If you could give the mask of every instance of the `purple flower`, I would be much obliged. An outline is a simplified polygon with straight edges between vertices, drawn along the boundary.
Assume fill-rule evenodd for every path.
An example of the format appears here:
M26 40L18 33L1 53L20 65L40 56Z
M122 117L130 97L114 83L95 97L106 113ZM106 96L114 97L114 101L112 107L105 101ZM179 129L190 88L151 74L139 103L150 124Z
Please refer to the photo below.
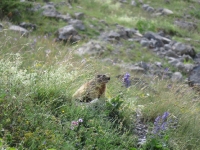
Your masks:
M163 122L160 128L161 130L165 130L167 125L167 122Z
M82 121L84 120L80 118L78 121L80 123L84 122Z
M164 112L163 117L162 115L162 120L165 121L169 115L169 113L168 112Z
M155 120L154 125L157 125L159 122L161 118L159 115Z
M72 121L71 124L75 126L76 126L80 123L76 121Z
M130 78L130 74L128 73L126 73L123 78L123 82L126 88L128 88L131 84Z
M169 70L169 68L165 68L165 72L168 72Z
M156 117L155 121L154 122L154 128L153 133L156 134L160 132L161 131L162 131L166 130L167 122L167 117L169 116L169 112L164 112L162 116L160 116Z

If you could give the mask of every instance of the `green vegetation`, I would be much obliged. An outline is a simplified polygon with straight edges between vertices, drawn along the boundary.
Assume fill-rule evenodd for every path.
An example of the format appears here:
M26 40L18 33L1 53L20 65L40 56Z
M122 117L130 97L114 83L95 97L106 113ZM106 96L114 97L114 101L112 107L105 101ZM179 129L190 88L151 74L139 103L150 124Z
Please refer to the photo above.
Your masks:
M28 38L22 37L18 34L7 30L6 21L2 20L5 29L0 32L0 141L0 148L8 150L44 150L72 150L76 149L95 150L121 150L123 149L132 150L197 150L200 146L199 142L200 120L200 111L199 94L185 84L181 83L172 83L168 80L143 78L142 76L130 72L131 78L135 77L144 80L148 83L148 87L142 87L135 85L125 88L122 83L116 76L121 74L125 74L126 70L119 69L117 66L111 65L96 58L90 57L79 57L73 54L76 49L92 38L96 38L101 32L88 26L92 25L100 30L106 28L105 24L100 24L98 20L104 20L112 29L113 23L132 28L136 28L143 33L147 31L158 31L162 29L179 41L184 41L184 37L195 38L194 40L200 40L198 32L191 32L179 28L173 24L173 16L166 17L161 16L155 18L146 13L138 6L134 7L127 4L122 5L116 0L83 0L72 1L72 5L73 9L65 9L65 5L58 5L58 12L72 15L76 12L84 12L85 16L83 20L87 29L86 31L79 31L79 34L87 36L84 40L74 44L69 44L57 43L53 41L54 33L58 28L66 25L66 23L60 20L58 21L52 18L38 17L40 13L35 13L28 18L29 14L24 14L25 3L4 0L0 2L1 10L1 17L3 18L16 7L27 22L35 22L38 26L38 30L31 33ZM101 99L96 103L90 105L86 105L72 101L72 94L84 83L99 73L105 73L111 76L111 80L107 85L106 99ZM158 61L162 62L165 66L170 67L169 64L138 44L130 41L120 40L125 46L119 48L120 54L112 55L111 58L117 58L127 63L140 61L149 62ZM137 113L142 113L142 122L148 126L149 131L146 144L139 147L137 144L137 136L134 131L136 125ZM175 16L182 16L184 9L192 2L182 1L171 1L171 4L164 6L175 12ZM169 116L165 121L168 126L157 134L153 134L155 127L154 121L158 116L162 116L163 112L169 112ZM105 58L111 54L115 49L112 43L104 45L109 51L100 58ZM151 1L153 7L161 7L164 3L159 3L155 0ZM199 18L196 10L192 10L190 13L197 18ZM134 43L134 48L131 48L129 52L124 51ZM46 37L46 33L52 33L52 37ZM199 46L199 42L193 42L193 46ZM22 20L17 20L11 19L12 21L17 22ZM61 1L53 0L55 3ZM43 4L41 0L37 2ZM32 3L28 2L28 6Z
M0 19L4 18L5 16L9 18L12 21L16 23L18 23L24 19L26 19L25 16L27 17L27 16L31 16L31 13L28 11L27 10L31 8L32 4L29 2L20 2L20 0L1 0L0 3ZM24 16L24 14L25 14L27 15Z

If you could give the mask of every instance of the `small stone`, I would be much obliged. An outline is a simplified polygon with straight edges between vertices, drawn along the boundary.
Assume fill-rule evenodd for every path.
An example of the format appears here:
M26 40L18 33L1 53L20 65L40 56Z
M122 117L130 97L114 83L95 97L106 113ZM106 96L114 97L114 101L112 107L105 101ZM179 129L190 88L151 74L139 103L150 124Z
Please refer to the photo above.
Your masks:
M172 79L171 77L172 82L178 82L182 81L183 77L181 73L179 72L175 72L174 74L173 72Z

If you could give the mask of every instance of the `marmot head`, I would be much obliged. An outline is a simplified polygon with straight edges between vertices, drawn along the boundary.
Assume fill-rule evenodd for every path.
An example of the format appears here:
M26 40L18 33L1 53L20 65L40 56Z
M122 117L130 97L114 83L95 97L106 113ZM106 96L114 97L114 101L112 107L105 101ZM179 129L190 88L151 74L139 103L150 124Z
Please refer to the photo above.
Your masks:
M96 78L99 83L107 83L110 79L110 77L106 75L97 75Z

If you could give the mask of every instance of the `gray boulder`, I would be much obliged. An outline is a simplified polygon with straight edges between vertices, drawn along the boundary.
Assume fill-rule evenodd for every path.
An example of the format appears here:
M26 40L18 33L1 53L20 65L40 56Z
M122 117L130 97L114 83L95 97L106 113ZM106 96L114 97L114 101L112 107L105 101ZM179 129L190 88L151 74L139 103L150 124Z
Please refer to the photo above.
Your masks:
M62 28L60 28L57 32L57 40L63 41L67 41L74 42L81 40L81 38L78 34L78 33L72 25L67 25L69 26L66 26Z
M164 8L161 13L164 15L170 15L174 14L173 11L172 11L168 9Z
M193 59L195 57L196 53L193 47L189 45L184 44L179 42L175 43L172 47L172 50L177 53L177 54L182 56L183 55L188 55L192 57Z
M138 31L134 29L131 29L123 27L119 27L117 32L120 36L120 38L126 39L134 37L132 36L136 34L135 33Z
M196 86L200 87L200 65L196 66L189 72L188 81L189 86Z
M170 57L178 58L179 57L174 51L168 50L167 53L166 51L164 55Z
M137 2L136 4L135 0L132 0L131 3L132 6L137 6Z
M150 43L150 41L144 38L140 40L140 42L141 46L145 47L149 47Z
M180 72L176 72L174 73L173 73L171 78L172 82L178 82L182 81L183 77L181 73Z
M34 24L23 22L19 24L19 26L24 28L27 29L36 30L37 26Z
M3 28L3 24L0 23L0 31L3 30L4 26Z
M120 34L114 31L110 31L108 35L108 38L115 39L115 40L119 40L120 38Z
M178 21L173 21L175 22L173 23L181 28L189 30L189 31L197 29L197 24L196 24L192 22L180 21L176 20Z
M71 16L69 14L63 15L64 14L60 14L56 15L56 18L60 19L67 22L71 20Z
M151 32L147 32L142 36L148 39L149 40L154 39L152 40L156 40L156 42L154 46L157 47L163 47L164 45L163 40L162 42L162 37L159 35L155 33Z
M143 4L142 7L144 10L150 13L152 13L156 10L155 9L147 4Z
M75 18L78 19L83 19L84 17L84 13L80 12L75 12L77 13L74 13Z
M189 73L194 66L193 64L185 64L181 62L178 62L178 63L174 65L174 66L180 70L181 72L185 73Z
M148 7L151 7L147 4L143 4L142 7L144 10L147 10Z
M12 24L9 28L9 30L11 30L15 32L17 32L24 36L27 36L29 32L28 33L28 29L27 31L26 29L19 26L13 25Z
M152 13L156 10L152 7L150 6L148 7L147 7L146 11L150 13Z
M81 30L85 30L85 27L82 21L80 20L76 20L78 19L74 20L70 20L68 23L74 26L76 29Z
M50 17L55 17L61 13L59 13L57 12L55 7L53 6L55 5L48 4L42 7L43 11L43 13L42 11L43 16Z
M86 44L79 48L75 51L75 54L77 54L81 56L86 54L88 55L95 56L99 56L103 54L106 50L107 49L103 46L104 45L96 41L91 41L87 43Z

